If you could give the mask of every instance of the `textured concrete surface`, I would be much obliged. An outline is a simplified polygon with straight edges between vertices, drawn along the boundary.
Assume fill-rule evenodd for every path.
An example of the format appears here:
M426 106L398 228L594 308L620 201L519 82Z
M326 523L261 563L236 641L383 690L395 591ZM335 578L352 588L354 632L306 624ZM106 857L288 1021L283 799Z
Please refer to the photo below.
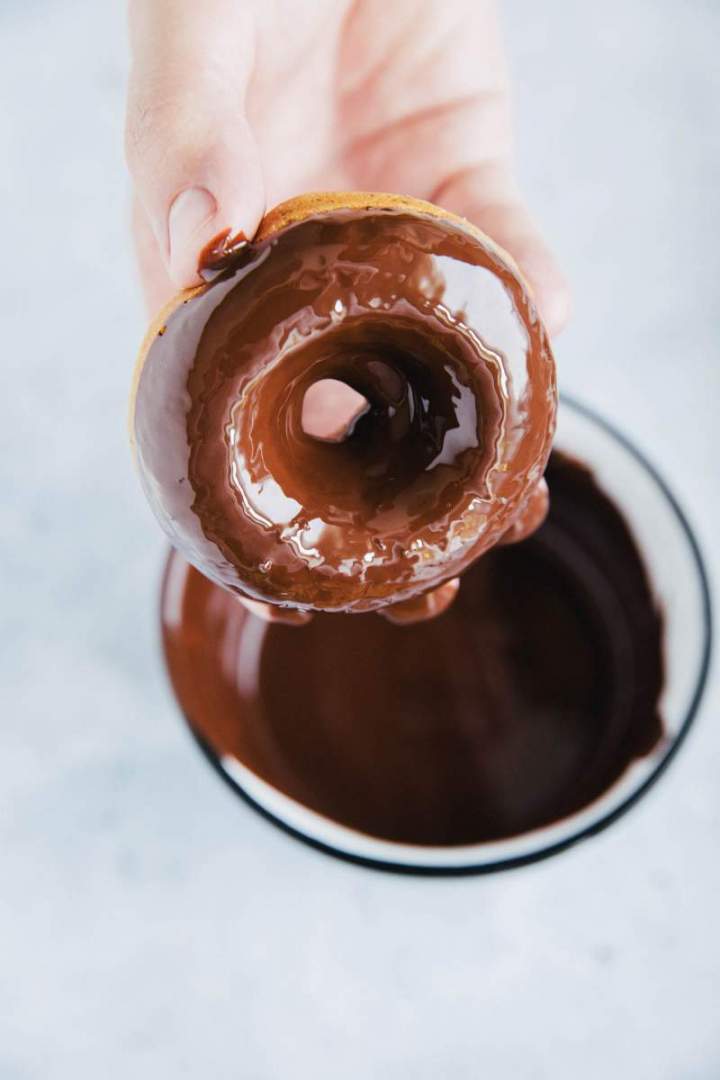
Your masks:
M712 1080L720 1075L718 895L720 891L720 697L714 680L696 729L666 778L643 804L606 834L553 861L492 879L425 881L382 876L334 862L287 839L237 803L194 751L170 698L159 659L153 598L164 546L132 474L123 423L130 368L143 323L127 236L127 186L120 153L125 63L122 6L83 0L5 0L0 9L0 216L4 254L0 283L4 391L0 396L0 1074L1 1080L159 1080L178 1077L433 1080L440 1078ZM557 346L564 386L618 420L652 456L680 495L718 575L717 467L720 106L717 49L720 9L711 2L512 3L505 5L506 35L517 74L518 151L525 188L575 285L575 320Z

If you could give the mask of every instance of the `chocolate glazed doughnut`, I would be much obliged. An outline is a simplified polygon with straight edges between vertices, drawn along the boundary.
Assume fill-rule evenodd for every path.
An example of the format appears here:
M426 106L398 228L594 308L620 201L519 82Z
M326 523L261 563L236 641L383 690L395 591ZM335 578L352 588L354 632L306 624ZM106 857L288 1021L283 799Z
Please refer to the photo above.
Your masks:
M362 612L397 604L395 618L413 620L421 596L444 586L423 613L442 611L456 591L454 581L464 568L501 539L518 540L541 522L548 499L542 478L554 431L556 400L555 368L548 340L527 290L510 258L467 222L429 204L394 196L341 193L303 196L277 208L266 217L255 239L213 262L213 280L182 294L162 313L146 337L138 363L131 410L131 426L144 490L173 545L210 579L247 598L302 610ZM348 420L323 438L308 420L308 406L321 384L346 389Z

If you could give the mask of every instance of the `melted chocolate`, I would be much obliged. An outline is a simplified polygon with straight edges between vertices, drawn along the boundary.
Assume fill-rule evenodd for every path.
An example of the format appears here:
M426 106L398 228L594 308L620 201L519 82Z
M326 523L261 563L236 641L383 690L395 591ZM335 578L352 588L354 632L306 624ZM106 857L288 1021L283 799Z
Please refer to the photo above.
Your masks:
M176 695L193 729L218 756L233 755L277 788L324 815L373 836L419 844L454 845L505 838L559 820L601 796L634 759L651 751L663 733L657 705L663 681L662 627L639 551L620 513L583 466L554 453L547 474L552 499L548 520L529 541L491 550L466 572L457 602L438 620L402 628L374 615L320 615L300 630L262 622L173 554L164 587L163 623L166 657Z
M212 281L222 272L233 266L237 261L240 254L244 255L248 243L248 239L244 232L240 231L231 236L232 230L228 228L220 232L207 243L201 252L198 261L198 275L206 282Z
M549 454L555 415L554 366L547 338L523 285L497 252L462 227L425 214L369 209L336 211L308 218L256 243L235 243L222 235L204 257L204 267L216 275L210 285L178 307L151 345L139 379L135 413L136 448L146 495L175 546L211 579L249 598L308 609L365 611L412 598L452 578L499 539L528 506ZM366 399L369 406L341 439L321 440L306 434L302 424L303 403L309 387L324 380L342 381Z

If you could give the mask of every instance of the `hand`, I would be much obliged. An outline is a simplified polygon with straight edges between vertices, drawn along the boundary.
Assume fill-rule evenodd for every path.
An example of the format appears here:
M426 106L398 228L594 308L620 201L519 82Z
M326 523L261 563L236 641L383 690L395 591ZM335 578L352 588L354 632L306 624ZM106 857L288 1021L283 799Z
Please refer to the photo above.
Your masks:
M192 0L130 0L130 25L133 60L128 99L127 155L135 187L134 225L144 291L153 312L180 288L195 283L198 253L212 237L227 229L253 237L265 208L306 190L353 189L391 191L427 199L469 218L512 254L529 282L549 333L558 333L568 317L568 288L523 203L513 175L508 77L492 0Z
M392 191L427 199L468 217L512 254L529 281L549 332L557 333L568 318L569 291L519 195L512 169L508 78L493 3L485 0L180 0L130 0L130 21L133 62L128 101L127 153L137 195L135 220L143 280L153 310L178 289L195 282L198 251L225 227L253 236L265 208L308 189L355 189Z

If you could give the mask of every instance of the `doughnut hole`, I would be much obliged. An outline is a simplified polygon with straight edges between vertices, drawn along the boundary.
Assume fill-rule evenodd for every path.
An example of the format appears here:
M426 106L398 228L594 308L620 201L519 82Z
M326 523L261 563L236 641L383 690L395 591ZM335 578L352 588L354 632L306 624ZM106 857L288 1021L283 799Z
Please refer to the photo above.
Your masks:
M244 462L246 490L270 483L303 508L303 516L344 530L343 542L352 546L353 532L369 531L376 540L390 540L399 529L421 529L446 516L466 497L468 480L475 494L481 494L486 473L494 458L494 440L501 421L501 403L488 368L470 364L437 335L395 324L342 329L289 352L248 390L237 410L237 420L273 410L272 438L255 443L251 424L238 424L237 444ZM366 545L366 536L353 538Z
M346 383L335 379L323 378L312 384L305 393L302 401L301 426L304 434L323 442L338 443L343 441L351 435L357 420L371 408L368 400Z

